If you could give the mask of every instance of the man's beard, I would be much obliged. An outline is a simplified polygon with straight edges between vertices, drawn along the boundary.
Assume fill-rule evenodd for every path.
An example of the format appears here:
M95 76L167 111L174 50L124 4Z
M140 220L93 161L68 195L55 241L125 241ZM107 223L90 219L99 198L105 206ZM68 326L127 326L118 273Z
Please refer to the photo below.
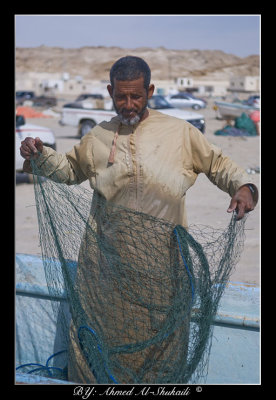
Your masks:
M122 124L130 126L133 125L137 124L141 119L147 107L147 102L145 105L139 113L136 113L135 117L129 118L124 117L122 113L123 113L125 109L123 109L122 108L121 113L118 109L113 99L113 105L116 112ZM130 114L133 111L133 112L137 112L135 110L128 110Z

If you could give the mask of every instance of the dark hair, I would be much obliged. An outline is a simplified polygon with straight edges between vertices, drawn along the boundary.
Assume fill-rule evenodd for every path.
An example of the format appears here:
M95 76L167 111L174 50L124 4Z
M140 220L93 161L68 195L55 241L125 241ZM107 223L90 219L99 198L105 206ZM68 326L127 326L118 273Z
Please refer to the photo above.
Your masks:
M147 91L150 84L151 76L151 71L148 65L142 58L134 56L125 56L116 61L111 68L110 73L110 78L111 86L114 87L114 79L125 81L129 81L139 79L142 75L144 79L144 86Z

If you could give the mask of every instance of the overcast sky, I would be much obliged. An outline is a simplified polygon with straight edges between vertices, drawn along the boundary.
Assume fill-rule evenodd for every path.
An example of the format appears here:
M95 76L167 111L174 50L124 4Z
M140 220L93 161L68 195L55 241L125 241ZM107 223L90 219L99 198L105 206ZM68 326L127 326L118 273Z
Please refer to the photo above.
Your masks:
M42 45L69 48L74 48L86 46L115 46L133 49L139 47L165 47L169 49L181 49L220 50L243 57L254 54L260 54L260 15L255 15L15 15L15 47L34 47Z

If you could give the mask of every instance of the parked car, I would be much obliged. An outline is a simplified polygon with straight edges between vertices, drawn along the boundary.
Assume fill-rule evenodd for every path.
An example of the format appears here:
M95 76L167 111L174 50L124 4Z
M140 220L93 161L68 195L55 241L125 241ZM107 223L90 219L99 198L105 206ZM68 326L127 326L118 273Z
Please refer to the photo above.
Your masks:
M21 115L16 115L16 137L15 156L16 154L15 161L15 166L16 172L23 172L23 167L24 159L20 154L20 150L21 142L27 137L40 137L44 145L52 148L56 150L56 142L54 133L49 128L37 125L26 123L25 118Z
M176 93L178 94L170 95L166 96L166 100L173 106L179 108L193 108L194 110L198 110L206 107L206 102L201 99L196 98L189 94L183 93Z
M56 97L50 96L40 95L42 96L37 96L32 100L33 102L33 106L42 107L52 107L57 105L57 101Z
M33 101L31 100L35 98L35 92L31 91L16 91L16 105L21 105L26 101Z
M57 105L57 101L56 97L52 96L46 96L44 95L36 96L34 91L17 91L16 94L16 105L22 105L26 104L26 102L32 106L42 107L46 106L47 107L52 107Z
M63 106L60 121L59 120L60 125L65 126L65 125L74 126L78 128L77 134L82 137L87 133L95 126L105 120L108 121L113 117L116 116L116 112L111 109L98 109L94 107L92 103L90 103L88 99L83 101L76 101L72 103L68 103Z
M87 108L85 103L81 102L75 102L73 103L65 104L62 109L61 120L58 122L62 125L68 125L78 127L78 135L81 137L88 133L94 126L104 121L108 121L113 117L117 115L114 110L107 110L93 109L89 107ZM154 95L148 102L149 108L155 109L165 114L186 120L196 127L203 133L205 132L205 121L203 115L190 111L177 109L168 103L162 95Z
M98 99L102 100L104 99L103 95L99 94L95 94L86 93L79 95L76 99L75 101L81 101L89 99Z
M204 102L205 104L206 107L207 105L207 100L203 98L196 96L194 94L187 92L182 92L182 93L191 98L196 100L200 100Z
M166 99L166 98L160 95L153 95L151 99L149 99L148 104L149 108L155 109L167 115L170 115L187 121L193 125L197 128L203 133L205 132L205 120L203 115L197 113L192 111L182 110L175 107L170 104Z
M86 93L79 95L74 102L65 104L64 103L63 107L68 108L76 108L95 109L100 109L102 110L107 109L111 109L110 101L106 102L102 94L95 94Z
M243 101L243 104L256 107L260 107L260 96L258 95L253 95L248 98L248 99Z

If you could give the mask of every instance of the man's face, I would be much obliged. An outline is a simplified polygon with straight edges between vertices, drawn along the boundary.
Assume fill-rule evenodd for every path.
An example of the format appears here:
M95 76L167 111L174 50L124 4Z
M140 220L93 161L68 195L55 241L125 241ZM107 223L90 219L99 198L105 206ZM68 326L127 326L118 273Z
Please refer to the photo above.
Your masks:
M148 99L151 98L154 90L154 85L149 85L148 94L144 86L144 78L140 77L139 79L131 81L121 81L115 79L113 88L110 84L107 88L111 97L112 97L114 107L123 124L128 125L133 125L139 122L145 118L146 114Z

